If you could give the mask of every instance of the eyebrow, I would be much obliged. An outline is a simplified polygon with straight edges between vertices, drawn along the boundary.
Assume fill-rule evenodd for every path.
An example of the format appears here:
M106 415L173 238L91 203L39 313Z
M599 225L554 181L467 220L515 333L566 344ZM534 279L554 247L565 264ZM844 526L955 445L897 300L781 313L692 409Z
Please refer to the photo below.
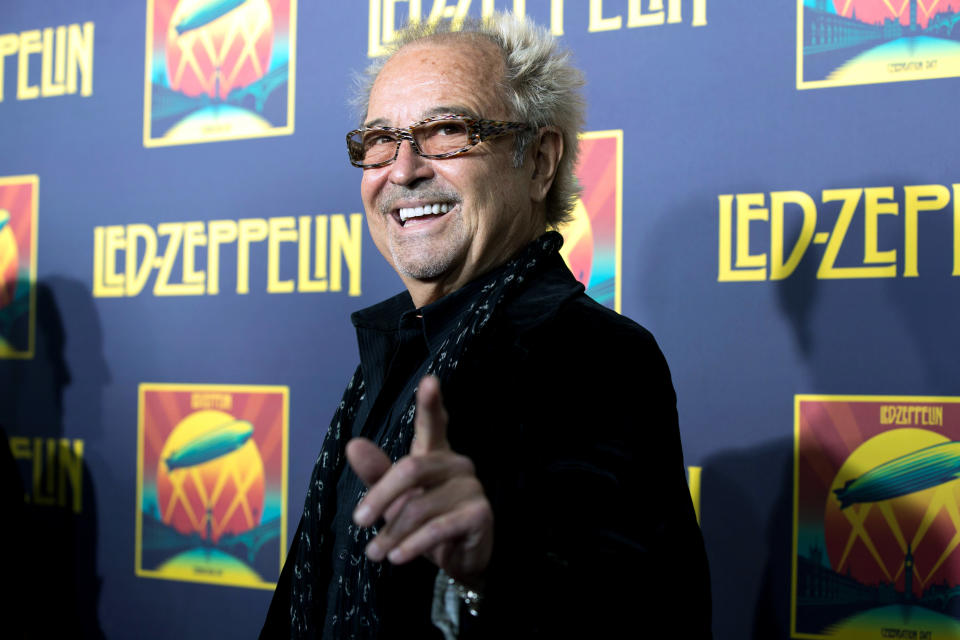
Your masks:
M457 114L466 116L475 119L480 119L479 115L471 109L462 105L438 105L422 113L416 122L436 115ZM377 118L366 122L363 126L366 128L391 126L386 118Z

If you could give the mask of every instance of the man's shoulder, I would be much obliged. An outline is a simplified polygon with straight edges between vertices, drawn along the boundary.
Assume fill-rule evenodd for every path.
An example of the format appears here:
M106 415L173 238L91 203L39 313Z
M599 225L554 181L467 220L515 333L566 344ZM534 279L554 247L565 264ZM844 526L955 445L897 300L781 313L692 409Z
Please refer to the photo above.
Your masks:
M638 322L599 303L585 293L581 292L568 298L555 309L553 313L537 326L531 327L524 337L526 342L538 342L545 341L564 345L564 349L597 354L603 356L617 352L622 353L652 352L659 354L660 350L652 333Z
M592 333L597 333L598 337L619 338L629 337L643 341L654 341L652 333L638 322L599 303L585 293L570 299L557 313L557 321L563 325L568 325L572 328L580 327Z
M551 262L538 279L525 288L506 310L506 316L518 335L530 337L546 334L569 332L570 340L591 341L631 340L641 344L656 346L655 340L648 330L633 320L597 302L585 293L584 286L577 281L559 255L554 255Z
M669 370L664 356L656 339L650 331L632 319L602 305L585 294L581 294L570 299L557 311L554 317L537 331L531 332L526 343L542 358L548 351L559 357L571 367L584 371L591 370L599 373L600 369L610 367L620 370L625 368L631 371L631 375L654 376L669 379Z

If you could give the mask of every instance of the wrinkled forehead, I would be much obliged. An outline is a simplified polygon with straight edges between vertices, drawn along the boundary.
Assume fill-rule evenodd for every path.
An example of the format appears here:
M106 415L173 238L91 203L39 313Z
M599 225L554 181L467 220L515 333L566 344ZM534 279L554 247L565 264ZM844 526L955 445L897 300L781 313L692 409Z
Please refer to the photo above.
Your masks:
M434 115L449 108L473 117L494 118L506 118L510 115L504 98L503 85L505 66L502 54L495 44L485 39L466 37L462 34L446 34L408 45L396 52L385 64L372 86L366 119L368 125L372 123L405 126L413 121Z

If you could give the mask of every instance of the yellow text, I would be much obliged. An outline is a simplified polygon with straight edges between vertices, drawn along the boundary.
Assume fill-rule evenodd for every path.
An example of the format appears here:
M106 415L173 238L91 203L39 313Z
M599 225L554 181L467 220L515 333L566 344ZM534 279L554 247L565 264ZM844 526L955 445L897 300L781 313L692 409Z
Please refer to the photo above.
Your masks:
M9 440L10 448L14 459L28 462L30 473L24 497L25 502L43 506L53 506L63 508L71 508L74 513L80 513L82 508L82 487L84 442L80 440L34 437L11 436ZM68 484L70 489L68 498Z
M231 393L213 392L199 392L191 394L191 409L208 409L231 410L233 406L233 397Z
M425 20L431 24L450 18L453 30L458 30L464 19L472 14L486 20L496 11L509 11L522 18L527 16L527 0L369 0L368 57L385 55L405 21L400 16L405 16L412 24ZM588 32L595 32L681 23L688 19L691 26L706 26L706 0L592 0L567 3L563 0L549 0L549 24L552 35L564 35L564 18L567 4L579 11L588 11ZM538 7L547 0L537 0ZM685 12L684 5L690 13Z
M918 277L919 242L918 233L921 215L943 215L952 201L952 276L960 276L960 184L907 186L897 189L892 186L822 190L818 204L811 195L799 190L718 195L719 216L718 282L782 280L793 273L811 245L824 245L816 275L817 279L849 279ZM786 230L789 221L798 231L788 242ZM838 264L842 247L847 247L845 265ZM850 264L851 246L860 257L854 264ZM858 235L851 232L851 223L863 231ZM818 231L818 224L827 220L826 228ZM886 233L881 237L881 226Z
M361 256L363 225L362 213L308 216L161 223L155 227L145 224L99 226L94 229L93 296L98 297L133 297L140 294L154 274L152 291L155 296L195 296L220 294L221 285L221 259L228 251L236 267L236 294L249 294L252 263L266 271L266 292L271 293L342 292L346 266L349 296L360 296Z
M943 426L943 406L903 405L880 405L880 423L886 425L892 424L901 425Z
M4 98L4 80L7 56L15 60L16 81L16 99L21 100L76 94L78 90L83 97L92 95L93 81L94 22L87 22L83 24L72 24L12 33L0 34L0 103ZM39 76L31 71L31 56L39 56L40 62Z

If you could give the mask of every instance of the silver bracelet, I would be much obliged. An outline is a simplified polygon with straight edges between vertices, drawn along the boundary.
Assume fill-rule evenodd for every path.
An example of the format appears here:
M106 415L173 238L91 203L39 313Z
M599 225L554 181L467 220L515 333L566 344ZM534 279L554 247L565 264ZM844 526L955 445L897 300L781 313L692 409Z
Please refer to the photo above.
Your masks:
M448 584L454 588L458 596L466 608L470 615L474 617L478 616L480 607L482 602L482 595L477 591L463 585L452 578L448 578Z

